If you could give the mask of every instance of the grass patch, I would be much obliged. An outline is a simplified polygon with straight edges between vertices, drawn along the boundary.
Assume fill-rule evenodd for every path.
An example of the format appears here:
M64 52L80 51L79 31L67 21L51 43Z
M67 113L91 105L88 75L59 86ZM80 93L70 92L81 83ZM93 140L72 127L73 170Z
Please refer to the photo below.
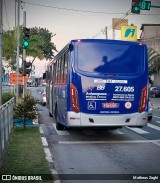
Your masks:
M45 158L45 155L43 147L40 136L39 129L38 127L26 127L26 129L22 128L15 128L12 133L11 136L10 140L3 159L2 165L0 168L0 173L3 174L9 174L36 175L44 175L51 176L51 173L49 168L48 163ZM52 181L46 181L49 182L54 182ZM22 182L26 182L28 181L24 181ZM31 182L33 181L29 181L27 182ZM34 182L38 182L40 181L36 181Z

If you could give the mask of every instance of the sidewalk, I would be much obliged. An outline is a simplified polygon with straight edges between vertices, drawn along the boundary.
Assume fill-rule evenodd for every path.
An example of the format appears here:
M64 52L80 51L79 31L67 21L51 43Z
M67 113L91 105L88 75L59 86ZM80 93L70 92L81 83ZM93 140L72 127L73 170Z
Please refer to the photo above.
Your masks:
M58 174L56 170L55 169L54 157L52 157L52 156L49 144L48 143L48 136L52 134L54 129L53 128L53 124L52 124L54 120L54 117L49 117L49 113L47 108L42 106L38 104L37 106L37 110L39 123L39 128L41 136L42 143L44 148L44 150L46 157L47 162L48 160L49 167L53 175L56 180L52 182L55 183L60 183L60 180L58 180L58 175L56 174Z

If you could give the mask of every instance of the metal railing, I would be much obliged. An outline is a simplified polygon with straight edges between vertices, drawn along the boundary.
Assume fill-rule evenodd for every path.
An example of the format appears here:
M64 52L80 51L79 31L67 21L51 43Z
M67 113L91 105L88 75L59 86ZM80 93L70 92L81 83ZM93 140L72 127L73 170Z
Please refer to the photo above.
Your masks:
M12 99L11 99L7 102L1 106L0 107L0 164L1 166L1 162L4 152L4 151L7 145L9 138L11 132L13 127L13 107L15 100L13 97Z

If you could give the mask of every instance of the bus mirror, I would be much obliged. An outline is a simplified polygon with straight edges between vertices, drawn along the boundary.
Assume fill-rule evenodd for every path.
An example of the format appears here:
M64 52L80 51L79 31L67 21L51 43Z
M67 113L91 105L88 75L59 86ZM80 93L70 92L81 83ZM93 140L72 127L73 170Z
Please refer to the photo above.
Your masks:
M46 73L43 73L43 79L46 79Z
M69 44L69 50L72 52L74 48L73 45L74 44Z

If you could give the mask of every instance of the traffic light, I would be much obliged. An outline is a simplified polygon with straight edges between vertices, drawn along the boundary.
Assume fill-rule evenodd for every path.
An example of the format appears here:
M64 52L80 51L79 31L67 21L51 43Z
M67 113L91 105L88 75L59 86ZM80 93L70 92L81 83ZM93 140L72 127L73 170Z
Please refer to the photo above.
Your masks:
M132 5L131 12L136 14L140 14L141 5L141 1L143 0L132 0Z
M25 27L23 27L23 47L25 48L29 46L29 41L30 33L30 29Z
M23 76L26 76L27 74L30 75L30 73L32 69L31 70L32 64L33 63L29 62L23 61Z

